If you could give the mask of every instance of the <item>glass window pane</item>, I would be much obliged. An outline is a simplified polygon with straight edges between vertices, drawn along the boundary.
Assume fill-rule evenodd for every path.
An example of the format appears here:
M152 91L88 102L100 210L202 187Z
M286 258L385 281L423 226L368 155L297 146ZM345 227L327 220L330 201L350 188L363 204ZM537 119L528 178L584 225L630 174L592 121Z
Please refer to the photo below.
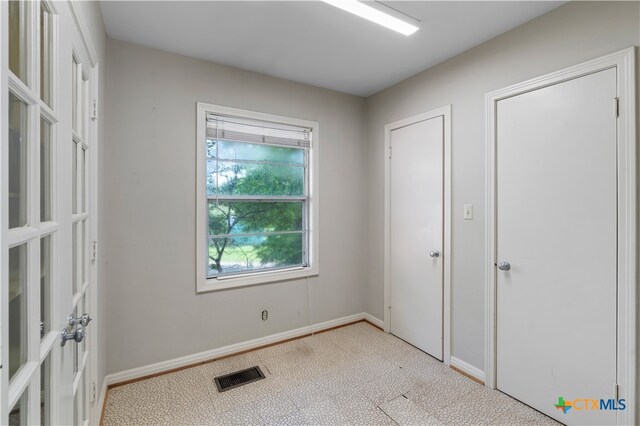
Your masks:
M41 118L40 134L40 221L45 222L51 220L51 201L52 181L51 177L52 169L51 142L51 124L46 120Z
M81 275L80 286L84 285L86 281L86 255L85 257L86 251L86 220L81 222L80 245L80 251L79 255L81 264L80 267L81 271Z
M83 424L87 420L86 415L86 375L85 373L81 379L79 393L80 391L80 418Z
M85 292L82 297L81 303L82 303L81 315L88 312L89 308L87 304L87 293ZM81 348L81 353L84 354L87 349L87 341L90 337L90 332L89 334L85 334L85 336L81 343L77 344L82 347Z
M40 292L40 333L42 339L51 329L51 285L52 281L51 272L51 236L47 236L41 239L41 269Z
M78 355L78 346L79 345L75 344L72 350L73 350L73 370L74 376L75 378L75 374L79 371L78 364L79 360ZM79 317L78 311L79 312L78 306L76 306L76 307L73 311L73 315L74 319ZM75 342L70 342L73 343ZM76 424L78 423L73 423Z
M80 181L80 191L79 189L80 194L82 213L86 212L86 153L86 149L82 148L81 151L81 161L80 168L81 172Z
M304 166L304 150L300 149L277 147L255 144L238 143L223 141L211 141L208 142L207 177L207 186L208 194L212 196L218 195L285 196L301 196L305 195L304 186L305 171Z
M304 150L299 148L282 147L260 144L236 142L209 139L207 142L207 153L209 158L216 158L236 161L241 160L267 161L281 163L287 163L291 165L304 165Z
M27 332L27 244L23 244L9 249L9 349L9 380L11 380L27 360L27 343L28 339Z
M48 354L41 366L41 393L40 391L41 399L40 403L41 415L41 426L51 425L51 374L52 376L51 367L51 353Z
M28 84L27 75L27 59L28 55L27 48L27 9L28 3L24 1L12 1L8 2L9 38L9 67L12 72L26 84Z
M27 159L28 155L27 140L28 116L28 109L26 104L16 97L13 93L9 93L9 195L9 228L21 227L27 225Z
M75 344L74 350L76 353L75 357L76 363L74 370L74 372L82 371L82 363L84 351L84 347L82 342ZM84 310L83 302L83 298L81 298L76 308L74 317L78 318L83 314ZM75 326L80 328L80 325Z
M72 129L77 131L78 127L78 64L74 56L72 59L72 122Z
M85 140L87 136L88 112L88 82L83 74L81 82L80 101L80 115L79 120L80 133Z
M79 401L78 400L80 392L81 391L77 390L74 396L73 403L73 422L74 426L79 424L78 419L78 405Z
M264 236L209 238L209 276L234 273L255 271L288 267L302 265L304 256L303 247L303 233L294 234L280 234Z
M208 161L208 178L207 182L208 194L212 196L218 195L223 196L291 196L300 197L304 196L304 166L292 166L274 163L246 163L226 161Z
M53 16L47 5L41 1L40 6L41 29L40 36L40 86L41 98L47 105L51 107L52 93L51 83L52 53L53 27Z
M27 387L14 406L9 413L9 425L12 426L25 425L29 424L28 420L28 401L29 387Z
M78 145L75 141L72 144L72 166L71 164L72 170L72 213L74 214L78 213L78 205L77 200L78 202L78 173L77 169L78 159L78 152L77 154Z
M78 223L74 223L72 226L72 285L72 294L76 294L79 290L78 267Z
M303 202L262 202L256 201L226 202L209 200L209 235L248 234L288 231L303 231L303 212L304 206Z

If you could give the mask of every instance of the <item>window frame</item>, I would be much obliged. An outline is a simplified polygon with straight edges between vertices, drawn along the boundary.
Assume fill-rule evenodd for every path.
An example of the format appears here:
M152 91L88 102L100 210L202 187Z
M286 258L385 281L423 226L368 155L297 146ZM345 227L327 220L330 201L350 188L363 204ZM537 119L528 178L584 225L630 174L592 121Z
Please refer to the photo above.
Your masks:
M197 103L196 156L197 163L196 168L196 292L200 293L304 278L319 275L319 126L317 122L234 108L199 102ZM308 213L306 222L308 227L308 243L307 266L298 266L274 270L252 271L225 276L207 277L208 257L208 200L206 182L206 127L208 114L216 114L310 128L312 133L312 138L308 153L308 184L307 193Z

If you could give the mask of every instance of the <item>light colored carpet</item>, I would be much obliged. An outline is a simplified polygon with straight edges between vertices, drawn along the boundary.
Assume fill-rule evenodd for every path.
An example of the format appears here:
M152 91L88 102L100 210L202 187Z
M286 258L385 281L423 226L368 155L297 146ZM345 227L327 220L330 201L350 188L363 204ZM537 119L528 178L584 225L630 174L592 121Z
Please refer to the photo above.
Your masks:
M346 424L371 425L478 425L483 424L538 425L558 423L498 391L492 391L446 367L440 362L399 339L362 322L356 324L161 376L113 388L108 392L104 425L184 424L195 425L323 425ZM222 393L218 392L213 379L218 376L256 365L260 366L267 378Z

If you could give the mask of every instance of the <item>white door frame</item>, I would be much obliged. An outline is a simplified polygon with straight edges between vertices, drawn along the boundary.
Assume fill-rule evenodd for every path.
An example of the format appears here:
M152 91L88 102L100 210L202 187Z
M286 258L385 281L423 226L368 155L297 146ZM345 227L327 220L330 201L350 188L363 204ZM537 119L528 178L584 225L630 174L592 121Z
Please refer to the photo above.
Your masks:
M390 222L391 218L390 169L391 131L434 118L442 116L444 123L443 129L444 141L444 186L443 219L444 244L442 258L444 263L443 272L443 361L446 366L450 365L450 331L451 323L450 318L451 296L451 104L443 107L390 123L385 125L384 129L385 137L385 178L384 195L385 199L384 224L384 331L390 333L390 288L391 282L390 269Z
M489 388L496 389L496 248L496 110L498 101L607 69L617 68L617 88L619 100L617 128L618 158L617 162L618 176L618 342L617 354L619 396L627 401L627 409L617 413L617 424L636 424L636 381L637 357L636 353L637 283L637 201L635 81L635 48L632 47L612 54L492 92L486 94L486 141L487 161L486 165L487 209L485 266L486 264L485 301L485 383ZM612 100L611 114L615 114L616 102Z

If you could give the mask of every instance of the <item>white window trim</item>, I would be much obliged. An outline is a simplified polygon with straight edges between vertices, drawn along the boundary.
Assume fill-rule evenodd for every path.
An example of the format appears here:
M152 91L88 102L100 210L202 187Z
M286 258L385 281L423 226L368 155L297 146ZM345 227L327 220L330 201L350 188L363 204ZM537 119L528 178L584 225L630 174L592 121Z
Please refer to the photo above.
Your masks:
M197 114L196 145L197 149L196 182L196 291L199 293L289 280L305 278L319 274L319 124L316 122L227 107L199 102L197 102ZM205 254L208 246L207 235L208 224L206 186L206 116L211 113L232 116L310 128L313 135L308 155L310 168L308 193L309 213L308 223L309 227L309 243L308 266L291 268L273 271L258 271L230 276L212 277L208 278L206 272L207 264Z

